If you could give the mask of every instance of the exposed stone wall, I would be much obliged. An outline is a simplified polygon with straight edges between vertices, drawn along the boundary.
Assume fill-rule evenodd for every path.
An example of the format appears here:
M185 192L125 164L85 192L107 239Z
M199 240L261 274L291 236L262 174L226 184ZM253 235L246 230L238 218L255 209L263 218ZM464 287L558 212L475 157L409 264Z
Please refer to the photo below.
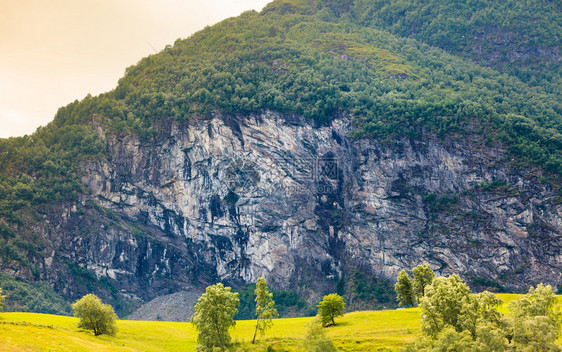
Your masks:
M319 291L332 289L349 267L358 267L372 274L393 277L399 270L427 262L441 274L459 273L467 279L484 278L494 280L512 289L521 289L539 282L559 284L562 265L562 206L546 186L538 183L536 174L511 170L499 161L503 156L499 151L466 140L440 141L427 137L421 140L401 139L384 145L374 140L353 140L349 138L350 123L342 118L324 126L313 126L299 117L265 112L247 117L217 117L183 124L170 123L153 141L140 141L132 135L105 136L110 152L109 160L90 162L84 166L84 180L98 205L141 225L149 234L145 237L129 232L100 232L73 239L72 247L78 258L72 258L103 277L130 282L121 288L145 299L138 291L167 280L180 289L211 281L250 282L264 275L275 287L295 289L305 287ZM150 289L150 297L161 294L157 289Z

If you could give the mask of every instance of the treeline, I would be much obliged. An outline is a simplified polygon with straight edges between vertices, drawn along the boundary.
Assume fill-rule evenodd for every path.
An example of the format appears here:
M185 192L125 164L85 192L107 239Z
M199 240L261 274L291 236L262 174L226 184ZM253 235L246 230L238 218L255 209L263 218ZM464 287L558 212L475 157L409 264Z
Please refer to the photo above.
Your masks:
M0 273L0 286L1 290L0 294L4 293L4 311L12 311L67 315L71 315L71 309L70 304L54 291L52 287L45 283L30 284L17 279L7 274Z
M473 293L458 275L443 277L437 276L427 264L412 268L412 278L404 270L399 274L395 287L398 301L403 305L421 307L421 336L404 346L402 352L425 351L470 351L474 352L539 351L561 351L556 341L560 334L561 317L557 298L551 287L540 284L530 288L528 293L507 304L507 310L501 308L503 301L490 292ZM205 292L197 301L191 321L197 331L197 351L249 351L261 348L254 345L259 338L275 327L275 319L279 317L276 306L276 297L262 277L255 282L253 295L255 328L244 340L252 342L232 341L230 334L236 323L235 317L240 305L239 293L220 283L207 287ZM340 295L333 293L323 297L317 305L317 317L309 322L301 340L295 346L298 351L332 352L338 349L324 331L331 326L338 324L346 309L346 304ZM104 334L113 335L118 332L117 316L110 305L104 304L96 295L88 294L72 305L75 317L79 318L78 327L93 332L95 336ZM0 288L0 308L2 308L4 297ZM273 350L270 344L267 350Z
M168 119L183 120L218 113L228 114L256 112L265 109L301 114L320 123L344 115L354 116L355 136L390 140L398 136L419 136L424 128L441 136L465 133L466 129L484 136L487 143L505 143L509 152L523 162L539 166L558 174L562 173L562 104L559 93L550 94L522 83L519 79L476 65L414 40L399 38L369 27L382 27L406 38L411 27L418 30L420 39L436 46L439 42L431 36L457 41L467 31L449 24L467 22L466 26L479 28L489 21L529 37L525 40L549 47L560 43L560 13L551 9L554 3L544 2L531 5L524 1L495 2L491 1L445 3L432 0L423 5L408 0L392 1L335 1L319 2L313 8L304 0L278 0L267 6L260 14L250 11L203 30L156 55L149 56L130 68L112 92L69 104L58 111L53 122L30 136L0 140L0 216L14 217L14 210L26 205L63 200L81 191L75 168L75 159L88 155L104 155L105 147L96 137L91 125L102 125L113 131L129 131L148 139L155 134L160 123ZM561 70L540 68L544 74L559 74Z
M471 351L475 352L534 351L561 351L556 341L560 333L561 320L557 297L551 286L538 285L530 288L528 294L508 304L508 311L505 315L499 308L504 302L488 291L473 294L465 282L456 274L448 277L437 277L428 265L424 264L412 269L413 279L403 270L398 276L396 286L397 300L401 305L410 306L419 305L422 312L422 336L404 348L402 352L425 351Z

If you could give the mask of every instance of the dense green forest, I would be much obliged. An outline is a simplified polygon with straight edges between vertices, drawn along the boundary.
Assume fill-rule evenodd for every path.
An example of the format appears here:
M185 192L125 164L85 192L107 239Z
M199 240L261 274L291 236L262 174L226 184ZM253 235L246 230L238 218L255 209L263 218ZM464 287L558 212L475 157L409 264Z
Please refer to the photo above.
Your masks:
M413 38L499 70L517 77L529 85L541 87L559 97L561 93L562 79L562 65L560 46L562 39L562 13L559 2L545 0L533 1L510 0L504 1L482 0L461 1L457 0L446 1L432 0L357 0L349 2L354 6L349 6L347 16L357 23L386 30L398 36Z
M551 1L512 0L504 2L485 0L439 2L435 0L416 1L276 0L259 12L250 11L207 28L128 68L115 89L108 93L74 102L60 109L51 123L30 136L0 139L0 256L4 263L16 262L37 274L29 258L43 245L32 228L48 204L75 200L85 190L80 182L79 163L85 158L99 158L106 154L106 146L96 137L95 128L100 125L110 133L134 133L144 140L154 138L169 119L180 121L258 112L268 109L302 115L319 125L344 116L353 120L354 138L375 138L387 143L399 138L429 135L444 139L474 136L483 143L500 148L514 166L543 171L543 180L559 190L562 171L562 101L560 97L560 60L549 56L510 61L509 54L522 48L539 48L560 54L560 7ZM488 37L510 33L508 43L501 47L501 67L475 54L474 45L483 42L492 23L495 27ZM493 49L484 46L481 50L486 53Z
M14 311L33 312L50 314L71 315L71 305L59 295L46 283L32 284L16 279L5 273L0 273L0 287L2 290L2 294L6 296L2 310L5 311Z

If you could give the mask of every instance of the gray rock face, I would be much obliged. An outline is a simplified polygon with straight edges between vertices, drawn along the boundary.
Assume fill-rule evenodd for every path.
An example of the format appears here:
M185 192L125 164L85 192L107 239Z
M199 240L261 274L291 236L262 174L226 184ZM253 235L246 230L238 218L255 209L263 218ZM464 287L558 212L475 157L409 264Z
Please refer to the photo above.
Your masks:
M130 320L155 321L166 321L189 322L194 313L194 307L198 299L205 292L197 291L180 291L175 293L158 297L143 305L132 314L126 318Z
M141 231L122 225L119 230L98 231L74 238L67 250L77 263L114 283L124 293L145 301L161 294L217 281L234 282L251 282L264 275L275 288L315 292L331 291L350 268L358 268L371 274L391 278L400 271L427 261L439 274L460 273L465 279L483 283L498 282L511 289L525 289L529 285L543 282L555 285L561 282L562 256L562 205L548 186L539 183L537 171L515 171L500 162L503 153L479 144L477 140L440 141L427 137L417 140L402 139L383 144L373 140L349 138L350 125L347 119L338 119L325 126L314 126L295 116L265 112L245 117L222 116L183 124L171 123L154 140L142 141L131 135L103 135L110 150L109 159L85 162L83 179L95 201Z

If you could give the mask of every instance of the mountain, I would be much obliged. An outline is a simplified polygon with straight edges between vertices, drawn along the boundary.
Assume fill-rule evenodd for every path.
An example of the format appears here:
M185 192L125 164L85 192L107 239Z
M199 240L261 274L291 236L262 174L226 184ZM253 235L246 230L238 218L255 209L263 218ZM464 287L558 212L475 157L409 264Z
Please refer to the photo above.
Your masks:
M45 282L68 301L94 291L125 314L155 297L182 291L196 291L219 280L238 287L264 276L275 289L294 291L311 303L323 294L336 291L346 295L350 308L394 304L393 279L399 271L427 261L439 274L459 273L475 287L519 291L539 282L562 284L560 250L562 246L562 106L557 55L541 56L541 62L487 60L489 37L476 35L482 23L493 23L505 7L478 0L453 11L435 2L334 1L275 0L258 13L252 10L203 30L128 68L115 90L61 107L52 122L29 136L0 140L0 269L18 282ZM560 35L550 3L531 8L525 1L511 1L510 21L497 23L498 32L523 33L527 14L533 12L537 30L532 47L559 53L560 42L548 37ZM514 33L506 52L530 47L528 40ZM480 42L483 57L456 40L459 33L470 33L470 48ZM475 13L474 20L457 27L459 13ZM522 72L536 72L537 81L527 80ZM436 27L446 43L429 35ZM417 8L421 18L411 19Z

